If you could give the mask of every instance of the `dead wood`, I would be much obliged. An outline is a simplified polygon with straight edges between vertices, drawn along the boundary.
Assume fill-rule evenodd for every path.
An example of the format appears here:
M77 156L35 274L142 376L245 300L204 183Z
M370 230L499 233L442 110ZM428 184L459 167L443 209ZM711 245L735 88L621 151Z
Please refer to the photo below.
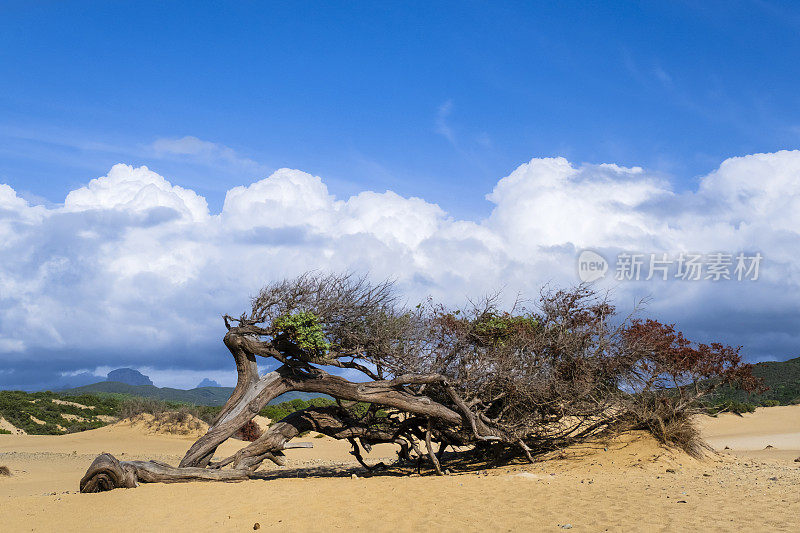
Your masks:
M242 481L249 478L249 472L241 470L217 470L198 468L178 468L156 461L119 461L110 454L103 453L95 459L80 482L80 491L84 493L102 492L118 488L134 488L140 483L171 483L197 481L224 481L229 482Z

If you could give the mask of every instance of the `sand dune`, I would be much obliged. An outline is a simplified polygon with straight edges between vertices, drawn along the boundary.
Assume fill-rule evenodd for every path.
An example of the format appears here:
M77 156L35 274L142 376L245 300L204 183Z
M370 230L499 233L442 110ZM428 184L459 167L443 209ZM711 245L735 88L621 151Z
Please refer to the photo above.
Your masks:
M272 479L232 483L156 484L98 494L77 494L77 482L95 455L105 450L123 459L156 459L176 464L195 437L155 434L135 423L123 423L77 434L58 436L0 435L0 465L9 465L13 476L0 478L0 498L4 531L130 531L251 530L257 521L263 530L321 531L340 530L384 531L437 529L447 531L557 531L567 524L577 531L674 531L692 529L707 531L797 531L800 527L800 464L791 460L800 454L800 406L763 409L740 418L730 414L700 420L709 444L727 453L697 460L659 446L645 434L632 434L613 442L575 448L533 465L514 465L487 471L458 472L444 477L391 474L369 477L353 460L348 443L307 435L316 448L287 450L288 467L265 466ZM376 446L367 461L392 460L395 454L392 445ZM222 446L217 455L227 455L247 443L231 440Z
M18 428L0 416L0 429L8 431L16 435L23 435L28 433L23 430Z
M744 458L748 457L762 459L790 460L800 456L800 405L759 408L753 413L746 413L741 416L729 413L722 414L716 417L703 417L701 423L706 440L714 449Z
M177 435L195 439L201 436L207 432L209 425L205 422L191 415L186 414L180 415L177 413L162 413L157 416L147 413L143 413L133 417L119 421L115 426L125 428L129 427L140 432L150 435L162 434L165 435Z
M721 414L714 418L705 416L701 422L706 440L717 449L722 449L726 446L733 450L743 451L764 450L766 446L772 446L777 449L790 450L800 450L800 406L782 406L767 408L758 408L755 413L746 413L741 416L729 413Z

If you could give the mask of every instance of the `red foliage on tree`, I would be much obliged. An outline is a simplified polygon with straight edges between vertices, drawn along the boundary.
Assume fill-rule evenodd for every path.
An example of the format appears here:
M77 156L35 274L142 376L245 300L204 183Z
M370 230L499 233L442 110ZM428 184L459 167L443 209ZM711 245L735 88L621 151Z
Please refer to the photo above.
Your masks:
M652 319L632 320L622 331L623 348L634 363L631 377L640 384L636 392L645 393L655 390L677 390L682 396L690 386L695 398L708 393L722 385L731 384L747 391L756 391L761 383L751 375L752 365L741 363L740 347L726 346L720 343L703 344L690 342L674 325L664 324Z

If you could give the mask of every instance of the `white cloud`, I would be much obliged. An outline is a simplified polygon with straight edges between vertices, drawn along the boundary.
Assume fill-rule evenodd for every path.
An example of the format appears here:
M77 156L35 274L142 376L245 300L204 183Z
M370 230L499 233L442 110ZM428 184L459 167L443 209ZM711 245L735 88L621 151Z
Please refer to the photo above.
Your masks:
M234 150L222 146L216 143L205 141L193 136L184 136L186 137L176 139L162 138L155 141L152 146L154 150L160 153L165 153L183 155L197 155L219 153L234 154Z
M313 269L334 270L355 269L379 278L395 278L412 303L431 294L452 303L500 287L534 296L543 283L568 284L576 283L575 262L578 250L591 247L609 255L621 250L661 253L759 250L766 258L761 281L750 283L620 283L614 287L619 303L626 307L634 296L655 295L652 311L694 333L742 345L760 357L796 355L800 334L797 317L800 298L800 189L800 152L787 151L728 159L701 181L697 192L675 193L669 183L642 170L612 164L575 166L562 158L533 159L499 181L487 197L495 206L482 222L458 220L424 199L366 191L341 201L330 194L322 179L298 170L282 169L253 184L228 190L221 214L210 214L205 199L190 190L178 187L148 169L116 164L107 175L69 193L62 207L31 206L6 185L0 185L0 360L7 367L36 364L47 353L56 354L48 363L65 372L107 365L149 367L167 385L178 384L181 369L192 369L191 379L222 376L230 361L220 343L222 331L219 314L241 312L263 282Z
M193 221L200 221L208 216L208 208L206 200L193 191L172 185L161 176L144 166L136 168L122 164L116 164L106 176L94 179L86 186L70 192L65 199L64 208L70 211L101 210L120 210L141 212L157 208L165 208L175 210L181 218Z
M27 207L27 202L21 198L17 196L16 191L6 184L0 184L0 208L15 211L20 211L26 207Z
M349 199L341 209L343 216L338 228L342 234L355 234L362 233L369 234L386 244L397 243L403 247L414 248L424 240L433 236L442 225L444 213L438 205L429 203L419 198L404 198L391 191L381 194L370 192L363 192Z
M161 138L154 141L150 147L156 157L173 157L190 158L206 164L221 164L244 171L253 172L260 172L266 170L263 166L251 159L241 156L233 149L224 145L208 141L205 141L193 136L186 136L181 138Z
M517 252L535 253L538 246L555 246L569 243L578 247L637 246L645 239L664 234L664 221L653 217L640 207L650 202L660 201L672 195L667 183L644 175L640 168L626 168L615 165L589 165L576 169L565 158L546 158L533 160L520 166L510 175L500 180L492 193L486 197L497 205L490 218L490 225L518 246L510 246Z
M227 191L222 214L223 219L233 227L243 229L263 226L273 228L288 226L308 225L318 229L328 227L331 222L329 215L335 210L335 201L320 178L301 171L283 168L277 171L267 178L247 186L240 186Z

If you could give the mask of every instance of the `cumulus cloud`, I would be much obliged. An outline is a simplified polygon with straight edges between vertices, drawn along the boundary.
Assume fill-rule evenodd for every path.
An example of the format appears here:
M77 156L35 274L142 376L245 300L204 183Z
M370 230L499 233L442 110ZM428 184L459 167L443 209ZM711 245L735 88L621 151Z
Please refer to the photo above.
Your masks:
M154 210L174 210L179 217L191 221L199 221L208 216L208 208L206 200L193 191L174 186L161 176L144 166L137 168L122 164L116 164L106 176L94 179L86 186L69 192L65 200L64 206L67 211L112 210L143 212Z
M305 225L318 230L329 226L332 221L330 215L335 209L335 201L320 178L301 171L283 168L277 171L268 178L246 186L235 187L227 192L221 216L233 227L241 229L257 227L276 227Z
M42 368L61 376L108 367L130 366L149 369L159 385L173 385L208 376L224 380L230 361L221 343L220 313L240 313L265 281L313 269L366 271L375 279L394 278L413 304L430 294L452 304L502 286L512 298L518 291L534 297L542 284L564 285L577 283L575 260L580 249L591 248L610 258L620 251L651 253L760 251L766 259L758 282L603 282L625 309L637 297L654 295L649 313L674 322L697 337L741 344L752 358L784 358L796 355L800 333L798 326L800 227L800 151L786 151L728 159L701 181L696 191L676 193L668 182L641 169L610 164L577 166L562 158L532 159L501 179L487 196L494 206L483 220L457 220L426 199L365 191L344 200L331 195L321 177L285 168L258 182L229 190L220 213L210 213L205 199L144 167L116 164L108 173L69 193L61 207L32 206L7 185L0 185L0 359L7 372L0 374L0 386L36 386L43 381ZM173 146L173 150L205 150L205 145L187 141Z
M639 246L644 239L664 233L664 221L653 217L642 207L648 203L661 201L671 195L668 184L644 174L641 168L627 168L614 165L594 165L575 168L564 158L535 159L517 168L512 174L500 180L491 194L486 197L497 205L490 217L490 225L511 242L528 242L537 246L555 246L567 243L580 247ZM529 246L528 251L536 251Z

